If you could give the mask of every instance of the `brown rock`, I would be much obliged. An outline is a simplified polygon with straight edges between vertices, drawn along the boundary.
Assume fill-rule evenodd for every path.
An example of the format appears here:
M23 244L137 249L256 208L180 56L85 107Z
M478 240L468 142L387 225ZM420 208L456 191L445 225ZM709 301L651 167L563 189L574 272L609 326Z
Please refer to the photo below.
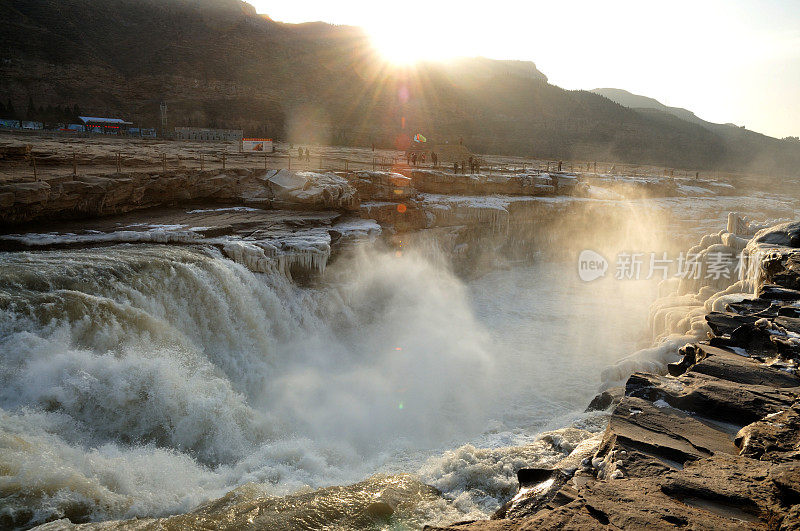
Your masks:
M626 385L626 394L652 401L663 400L672 407L713 419L742 426L758 420L769 414L781 411L789 407L800 395L800 387L794 387L778 389L768 386L736 383L698 373L690 372L679 378L659 376L645 373L636 373L630 377Z
M742 455L752 458L776 461L800 457L800 404L796 403L785 411L766 417L742 428L736 435L735 443L740 449Z
M412 185L411 178L398 173L381 171L362 171L348 174L348 179L358 192L361 201L381 201L396 202L410 199L417 195L417 191Z

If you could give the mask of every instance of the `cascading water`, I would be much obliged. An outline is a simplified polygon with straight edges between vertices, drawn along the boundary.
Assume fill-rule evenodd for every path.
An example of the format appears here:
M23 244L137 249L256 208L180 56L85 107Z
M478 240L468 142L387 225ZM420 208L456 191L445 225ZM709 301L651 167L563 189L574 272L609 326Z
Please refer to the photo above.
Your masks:
M326 525L374 528L368 508L376 499L391 499L394 525L411 527L487 516L514 493L518 468L552 465L602 428L602 416L580 413L599 387L603 369L650 342L646 309L657 293L656 282L624 282L609 278L586 284L579 280L573 263L541 260L487 273L468 282L456 277L436 253L388 252L367 246L337 257L316 281L299 287L286 276L290 266L260 267L214 247L140 243L74 250L0 253L0 526L25 527L66 516L73 522L160 516L206 510L206 522L225 517L220 507L256 499L274 529L318 528ZM300 259L319 271L313 249ZM593 236L577 218L573 233ZM632 224L643 228L644 214ZM654 233L641 230L645 242Z
M583 406L594 390L582 380L629 348L622 345L587 364L584 350L553 356L563 341L584 349L569 327L552 326L560 312L574 312L569 295L555 288L559 271L541 267L499 272L465 285L444 267L408 253L399 259L394 253L364 252L334 262L320 287L302 289L280 274L255 274L214 249L140 245L79 250L7 253L0 258L0 351L4 360L0 369L0 460L3 521L24 525L66 516L74 521L159 515L187 511L242 484L254 482L270 495L284 495L305 488L358 481L376 472L418 472L454 499L469 487L451 468L468 456L486 472L484 493L456 508L435 510L456 517L492 509L514 487L512 463L534 460L531 450L510 450L504 460L469 445L440 459L434 456L468 441L498 447L527 443L553 419ZM561 456L564 450L550 447L533 452L541 456ZM586 435L573 435L573 445Z

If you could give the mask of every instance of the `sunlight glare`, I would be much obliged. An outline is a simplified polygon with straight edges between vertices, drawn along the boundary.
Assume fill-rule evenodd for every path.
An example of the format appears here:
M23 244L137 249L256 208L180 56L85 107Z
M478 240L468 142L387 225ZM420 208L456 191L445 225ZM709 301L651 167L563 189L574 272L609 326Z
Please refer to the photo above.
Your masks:
M390 63L400 66L412 65L421 61L445 59L455 55L447 50L447 41L432 31L424 38L404 32L393 31L387 28L382 28L375 30L367 29L374 48Z

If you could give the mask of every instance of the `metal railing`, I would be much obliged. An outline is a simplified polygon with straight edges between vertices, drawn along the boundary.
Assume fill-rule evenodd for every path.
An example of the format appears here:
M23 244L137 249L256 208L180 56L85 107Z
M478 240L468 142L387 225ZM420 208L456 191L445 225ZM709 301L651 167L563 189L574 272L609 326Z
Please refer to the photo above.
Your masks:
M440 163L435 166L430 162L409 165L404 155L380 155L350 158L322 152L301 156L283 151L268 153L244 153L210 149L192 150L156 150L150 154L121 149L109 150L103 155L98 156L98 150L71 150L67 148L58 153L41 153L33 149L27 156L30 172L12 163L0 164L0 177L6 182L38 180L64 176L63 167L70 167L72 177L84 173L109 175L156 169L163 171L188 170L225 170L229 168L254 169L260 168L264 170L286 168L294 170L342 172L370 170L405 172L416 169L437 169L447 172L455 171L452 163ZM684 178L697 178L701 172L643 165L592 162L545 160L532 160L516 162L495 162L482 157L479 161L479 172L490 175L551 172L556 171L627 176L660 176ZM459 162L459 173L464 173L463 162ZM708 172L703 172L703 178L715 177ZM12 170L2 172L4 166Z

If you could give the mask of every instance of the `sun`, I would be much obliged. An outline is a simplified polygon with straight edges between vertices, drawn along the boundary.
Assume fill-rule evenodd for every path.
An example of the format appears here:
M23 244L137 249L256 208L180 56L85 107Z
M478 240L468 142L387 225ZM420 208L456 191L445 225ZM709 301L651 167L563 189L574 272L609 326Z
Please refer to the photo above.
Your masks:
M383 58L392 64L400 66L412 65L423 60L431 58L422 47L410 40L401 36L396 32L379 31L370 33L371 40L374 47Z
M457 55L451 50L446 40L437 37L435 32L430 32L426 38L403 32L393 31L385 27L381 27L376 29L368 31L372 45L382 57L392 64L399 66L407 66L424 61L436 61L449 59Z

